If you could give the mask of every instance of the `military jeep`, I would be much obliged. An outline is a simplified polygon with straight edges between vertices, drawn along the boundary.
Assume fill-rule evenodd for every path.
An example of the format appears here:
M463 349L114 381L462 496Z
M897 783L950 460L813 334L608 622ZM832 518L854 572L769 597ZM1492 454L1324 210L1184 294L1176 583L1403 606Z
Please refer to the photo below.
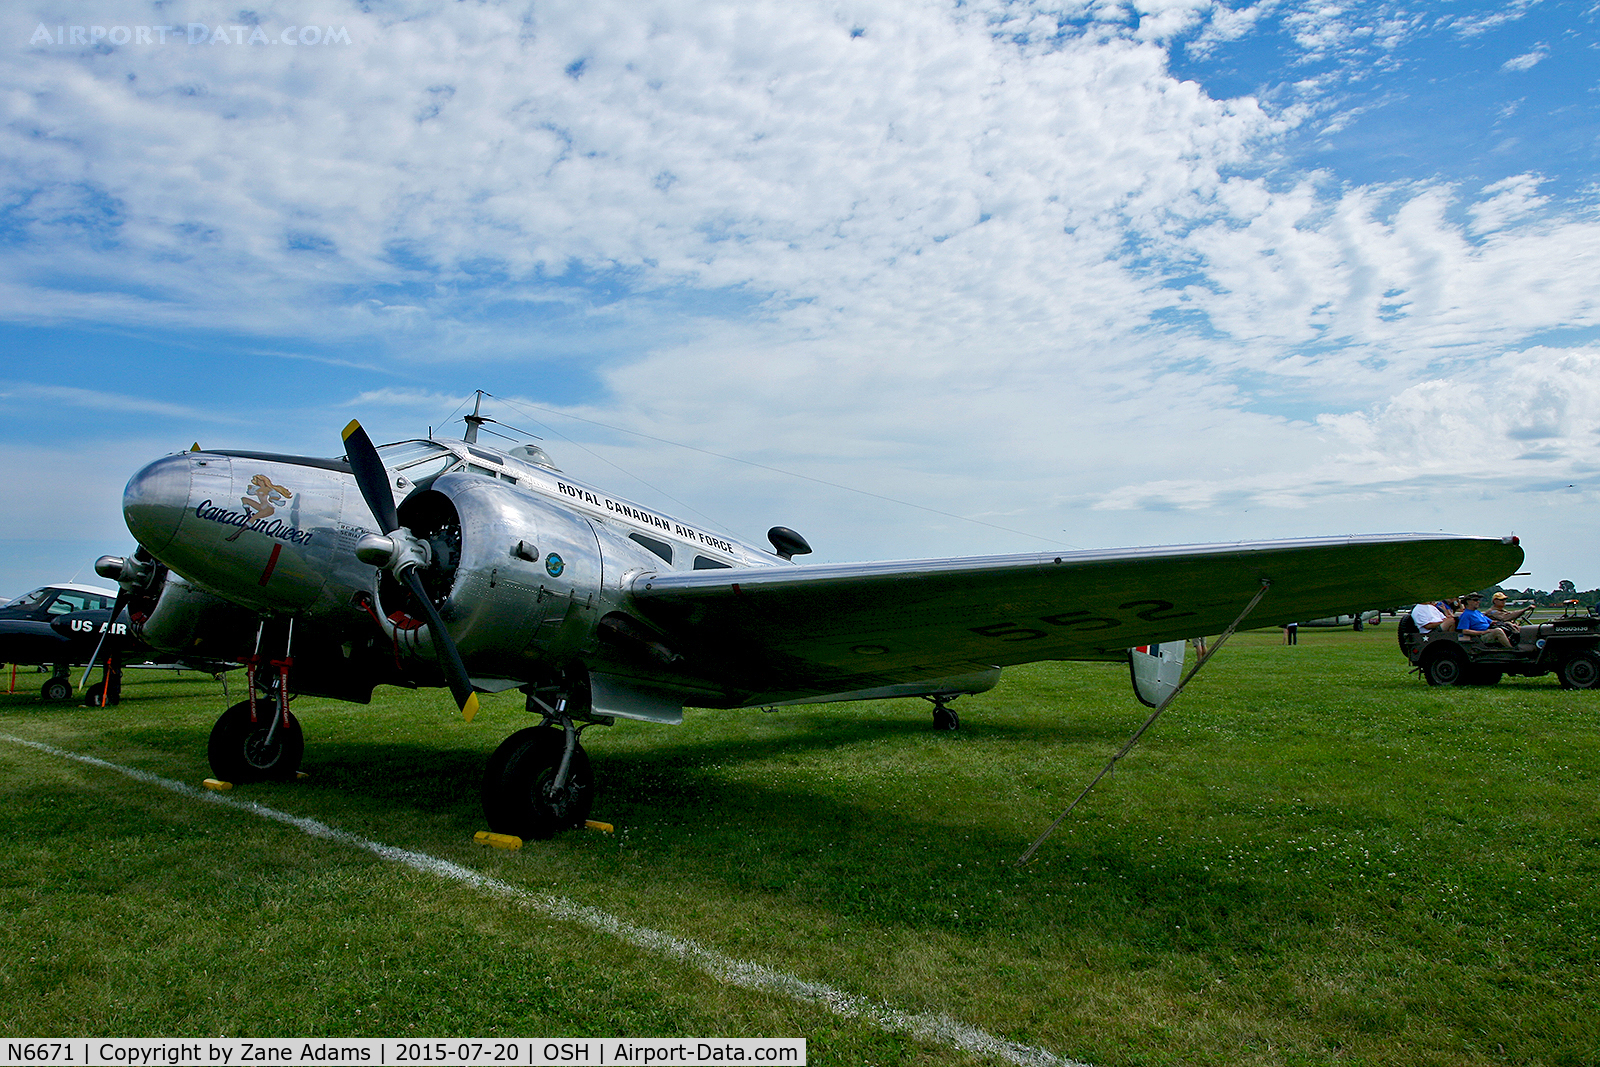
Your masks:
M1520 635L1509 649L1481 642L1456 631L1421 633L1409 614L1402 615L1396 630L1400 650L1430 685L1495 685L1507 674L1535 677L1554 672L1564 689L1600 689L1600 616L1592 608L1585 614L1572 612L1560 618L1521 625Z

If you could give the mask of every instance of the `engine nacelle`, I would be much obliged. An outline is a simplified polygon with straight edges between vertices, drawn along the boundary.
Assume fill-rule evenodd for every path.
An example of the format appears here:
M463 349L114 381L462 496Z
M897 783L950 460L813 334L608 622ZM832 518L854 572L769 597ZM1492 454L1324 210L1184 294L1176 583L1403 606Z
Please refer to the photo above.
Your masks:
M225 660L235 658L248 648L254 629L253 619L225 600L195 588L177 574L168 572L156 596L153 608L137 630L137 636L154 649L178 655Z
M430 489L410 495L399 507L400 523L429 545L433 559L420 572L474 679L529 679L552 673L597 649L597 624L616 597L607 593L607 566L628 567L630 555L647 555L630 541L621 560L613 549L602 551L601 540L616 541L583 515L510 484L467 472L441 476ZM405 656L432 661L435 653L422 613L401 584L385 571L379 583L379 613L386 631Z

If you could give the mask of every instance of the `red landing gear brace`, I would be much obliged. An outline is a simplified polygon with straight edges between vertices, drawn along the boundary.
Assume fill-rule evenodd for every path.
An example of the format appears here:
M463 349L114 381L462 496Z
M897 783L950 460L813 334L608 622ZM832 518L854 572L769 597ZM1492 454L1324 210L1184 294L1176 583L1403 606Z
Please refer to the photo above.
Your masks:
M245 659L250 718L252 724L259 723L256 684L256 675L263 662L277 673L277 721L266 742L270 745L278 725L288 729L290 722L288 678L292 664L293 617L288 622L288 632L284 656L279 659L263 660L260 651L264 621L258 631L255 653Z

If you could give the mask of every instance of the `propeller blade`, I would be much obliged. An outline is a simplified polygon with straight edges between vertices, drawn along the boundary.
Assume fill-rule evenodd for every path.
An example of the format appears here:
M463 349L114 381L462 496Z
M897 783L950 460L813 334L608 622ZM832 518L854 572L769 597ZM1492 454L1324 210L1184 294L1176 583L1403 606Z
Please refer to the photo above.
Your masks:
M368 435L357 420L352 420L342 432L348 458L359 488L371 512L385 535L393 532L400 526L393 498L388 485L388 473Z
M404 570L404 576L411 591L426 613L437 656L448 678L451 690L466 721L470 722L478 711L478 701L459 653L441 618L429 597L415 568L411 567Z
M368 435L357 420L352 420L342 432L352 470L364 499L385 535L393 534L401 528L388 482L388 473ZM445 673L454 697L466 720L470 722L478 711L478 702L459 652L441 617L428 595L415 565L401 565L399 576L403 578L427 617L437 657Z
M120 591L115 600L111 616L98 642L94 653L80 680L79 688L82 689L97 663L106 641L110 636L112 628L124 608L127 594Z

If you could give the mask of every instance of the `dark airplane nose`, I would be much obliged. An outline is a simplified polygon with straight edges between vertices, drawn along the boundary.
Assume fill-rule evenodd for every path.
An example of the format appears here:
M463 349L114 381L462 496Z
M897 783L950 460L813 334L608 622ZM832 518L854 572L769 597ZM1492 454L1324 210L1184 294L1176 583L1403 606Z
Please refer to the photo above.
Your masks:
M180 453L150 463L131 478L125 490L123 506L126 523L137 541L154 555L159 556L172 543L187 513L195 466L194 453Z

